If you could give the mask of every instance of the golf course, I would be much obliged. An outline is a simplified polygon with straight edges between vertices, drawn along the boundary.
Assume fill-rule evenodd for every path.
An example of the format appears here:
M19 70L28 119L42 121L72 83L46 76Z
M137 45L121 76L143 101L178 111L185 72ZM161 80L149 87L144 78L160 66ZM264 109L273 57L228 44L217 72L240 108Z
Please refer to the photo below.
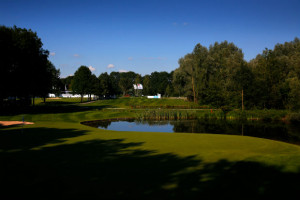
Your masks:
M220 198L243 199L264 199L274 197L291 199L296 198L300 187L300 146L273 140L237 135L209 134L144 132L112 131L90 127L80 122L104 119L129 118L134 118L147 109L160 109L148 107L163 107L167 105L172 107L193 107L195 103L177 99L149 99L141 98L123 98L80 103L80 99L47 99L46 104L37 98L35 107L28 111L0 116L0 121L25 121L34 123L29 125L0 126L1 198L6 199L23 199L27 198L50 199L158 199L203 199ZM148 106L144 109L139 108Z

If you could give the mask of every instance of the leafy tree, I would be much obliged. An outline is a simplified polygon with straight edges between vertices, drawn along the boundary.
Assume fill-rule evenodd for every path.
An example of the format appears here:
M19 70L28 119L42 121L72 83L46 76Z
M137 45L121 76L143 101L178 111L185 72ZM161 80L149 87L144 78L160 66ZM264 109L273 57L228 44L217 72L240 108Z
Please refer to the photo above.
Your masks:
M57 73L53 73L54 66L49 63L48 58L49 52L43 49L41 40L36 33L29 29L29 30L15 27L11 28L0 26L0 99L0 104L3 105L3 100L9 97L17 97L22 100L27 100L31 97L34 101L34 96L44 96L51 91L52 87L51 81Z
M164 71L163 72L159 72L155 71L156 72L152 72L149 76L145 76L144 81L147 84L143 84L145 85L145 92L147 92L149 94L156 94L158 93L162 95L165 95L165 92L168 85L172 84L172 74L169 73Z
M150 95L151 93L151 86L150 79L150 75L145 75L143 78L143 94L146 95Z
M49 60L47 63L47 67L43 74L42 73L40 74L43 78L39 84L40 96L44 98L44 103L46 100L47 95L48 97L49 92L57 94L61 93L60 92L59 86L60 82L59 75L60 77L60 70L57 70L54 66Z
M112 94L118 95L122 93L122 92L119 86L120 76L121 78L120 72L111 72L109 76L110 76L111 86L112 90Z
M123 93L123 97L133 86L133 82L129 77L123 76L125 77L121 77L119 83L119 85Z
M181 72L180 69L176 69L174 72L173 77L173 81L172 83L174 88L174 92L178 95L180 96L184 95L184 90L185 92L184 88L187 82L186 78L184 74L184 73Z
M133 85L135 82L135 81L137 74L131 71L130 72L120 73L120 77L119 84L118 84L122 91L123 95L124 95L129 92L129 91L133 89Z
M295 104L294 98L296 97L294 88L296 87L297 79L300 78L299 68L300 70L300 42L298 38L295 38L294 41L283 43L285 44L277 44L273 50L269 49L266 49L254 59L250 61L250 65L255 77L255 82L258 82L257 86L256 91L262 91L258 97L256 104L261 107L266 108L274 108L278 109L289 108L293 108L292 104Z
M192 52L179 59L179 68L174 71L174 86L178 93L178 91L183 88L185 96L193 96L195 102L199 101L203 104L211 104L218 107L226 105L237 105L236 98L234 98L237 94L235 82L233 76L245 61L243 59L243 52L233 44L226 41L225 42L212 44L208 49L200 44L197 44Z
M72 81L74 77L75 76L69 76L65 78L61 78L60 81L61 79L60 90L63 91L68 90L68 91L72 89Z
M112 93L113 89L111 79L107 72L100 74L100 76L98 78L100 82L100 87L102 92L99 93L105 96L105 97L109 97Z
M142 84L142 78L140 74L137 74L134 82L135 85ZM141 90L137 89L135 89L135 96L140 96L141 94Z
M287 107L292 110L299 110L300 108L300 81L298 77L297 76L293 76L293 77L287 79L288 85L290 89L290 91L288 97Z
M99 87L100 89L100 82L98 78L97 79L96 75L92 74L91 76L90 83L91 81L91 86L89 92L90 100L91 102L91 96L92 94L97 95L99 96L100 94Z
M83 96L86 94L90 94L90 91L92 86L90 81L92 76L91 72L87 66L80 66L74 74L74 77L72 81L72 89L73 93L76 93L81 95L81 102L83 102Z

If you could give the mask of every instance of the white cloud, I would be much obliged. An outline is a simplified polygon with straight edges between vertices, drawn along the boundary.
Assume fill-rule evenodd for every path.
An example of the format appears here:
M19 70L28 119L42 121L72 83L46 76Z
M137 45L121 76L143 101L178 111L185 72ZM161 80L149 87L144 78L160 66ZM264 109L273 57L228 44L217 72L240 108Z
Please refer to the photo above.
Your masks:
M72 56L76 57L79 57L79 54L75 54Z
M90 66L89 67L90 71L92 72L96 70L94 67Z
M121 72L119 73L125 73L129 71L121 69L117 71Z
M116 66L112 64L110 64L106 67L108 68L111 69L109 68L114 68Z
M55 56L57 54L54 52L50 52L50 56Z

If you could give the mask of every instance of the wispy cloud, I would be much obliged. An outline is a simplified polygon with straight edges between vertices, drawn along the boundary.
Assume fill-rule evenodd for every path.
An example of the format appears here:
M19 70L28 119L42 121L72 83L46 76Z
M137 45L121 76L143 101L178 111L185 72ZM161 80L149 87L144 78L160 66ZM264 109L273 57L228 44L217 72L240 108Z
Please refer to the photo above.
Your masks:
M121 72L119 73L125 73L129 71L121 69L117 71Z
M50 56L55 56L57 54L54 52L50 52Z
M89 67L90 71L92 72L96 70L94 67L90 66Z
M129 61L133 60L133 57L128 57L128 60L131 60Z
M114 68L116 66L112 64L110 64L106 67L109 69Z
M72 56L76 57L80 57L80 55L79 54L75 54Z

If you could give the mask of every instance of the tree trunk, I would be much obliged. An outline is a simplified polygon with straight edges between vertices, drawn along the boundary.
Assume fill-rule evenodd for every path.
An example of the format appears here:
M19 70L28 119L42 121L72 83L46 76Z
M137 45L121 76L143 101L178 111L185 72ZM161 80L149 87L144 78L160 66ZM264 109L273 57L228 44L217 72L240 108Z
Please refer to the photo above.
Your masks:
M33 95L32 100L32 104L34 107L35 103L35 97Z
M243 96L244 98L243 90L242 88L242 111L244 111L244 99Z
M83 101L83 95L81 95L81 104Z
M197 103L197 101L195 89L194 81L194 77L192 75L192 86L194 98L194 103Z

